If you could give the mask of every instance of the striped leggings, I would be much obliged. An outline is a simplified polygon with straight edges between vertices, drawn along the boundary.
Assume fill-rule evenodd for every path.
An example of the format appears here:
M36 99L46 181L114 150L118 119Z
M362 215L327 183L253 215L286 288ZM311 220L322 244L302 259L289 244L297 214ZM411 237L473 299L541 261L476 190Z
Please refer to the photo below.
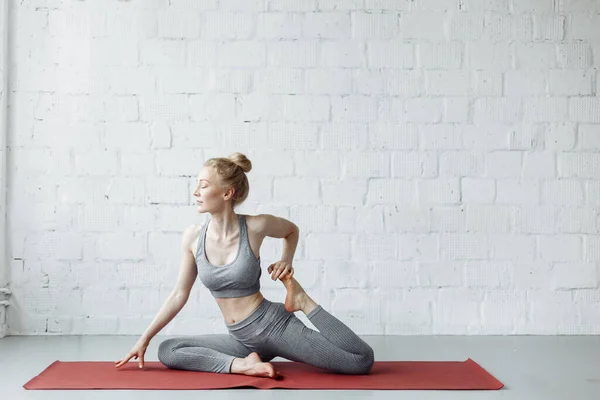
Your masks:
M374 353L372 348L343 323L319 305L306 316L319 331L311 329L292 313L285 310L283 303L270 301L265 298L254 312L244 319L233 324L226 324L229 334L210 334L169 338L160 343L158 349L158 358L167 368L210 372L229 373L234 358L243 358L256 351L263 362L267 362L278 356L293 361L302 362L329 371L345 374L368 374L374 362Z

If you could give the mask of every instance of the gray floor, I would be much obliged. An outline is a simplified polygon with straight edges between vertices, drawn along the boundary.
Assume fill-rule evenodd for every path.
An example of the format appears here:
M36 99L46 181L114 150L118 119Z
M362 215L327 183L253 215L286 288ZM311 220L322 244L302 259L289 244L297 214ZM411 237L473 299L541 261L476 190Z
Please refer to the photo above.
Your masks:
M506 385L503 389L495 391L331 391L235 389L231 390L210 390L210 399L242 399L275 398L298 399L310 395L312 399L339 398L341 394L346 398L397 399L501 399L547 400L554 399L600 399L600 336L362 336L375 350L376 361L399 360L452 360L461 361L470 357ZM11 336L0 339L0 398L9 400L24 399L128 399L165 400L165 391L99 390L88 391L72 390L52 390L44 391L23 389L22 385L56 360L67 361L81 361L86 360L113 361L119 359L128 352L138 338L133 336ZM156 336L149 345L146 355L146 361L156 361L157 346L166 336ZM196 399L206 391L169 391L179 399ZM272 361L285 361L278 357Z

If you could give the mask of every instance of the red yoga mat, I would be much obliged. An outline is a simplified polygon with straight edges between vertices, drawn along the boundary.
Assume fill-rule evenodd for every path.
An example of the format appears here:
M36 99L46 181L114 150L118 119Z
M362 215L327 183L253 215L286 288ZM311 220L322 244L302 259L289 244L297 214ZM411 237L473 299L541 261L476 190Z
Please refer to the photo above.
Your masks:
M263 389L283 388L292 389L309 389L396 390L496 390L505 386L470 358L465 361L376 361L370 373L366 375L347 375L330 372L300 362L271 362L280 375L280 379L242 375L169 369L159 362L146 362L141 370L136 362L132 362L115 369L114 362L108 361L70 362L56 361L24 385L24 389L106 389L165 390L218 389L248 387Z

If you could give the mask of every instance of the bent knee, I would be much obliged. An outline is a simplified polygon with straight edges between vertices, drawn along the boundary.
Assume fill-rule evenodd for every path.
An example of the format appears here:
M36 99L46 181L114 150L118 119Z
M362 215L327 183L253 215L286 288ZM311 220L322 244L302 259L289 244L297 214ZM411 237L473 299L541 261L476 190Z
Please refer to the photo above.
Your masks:
M159 361L163 364L168 367L172 366L173 357L172 356L174 348L174 343L175 343L173 339L166 339L159 344L157 354Z
M368 374L371 370L374 364L374 354L373 349L369 346L365 351L358 354L354 354L352 361L347 363L340 369L337 372L345 374L357 375Z
M356 373L359 374L368 374L371 370L374 364L374 353L373 349L369 346L367 351L361 354L359 358L359 364Z

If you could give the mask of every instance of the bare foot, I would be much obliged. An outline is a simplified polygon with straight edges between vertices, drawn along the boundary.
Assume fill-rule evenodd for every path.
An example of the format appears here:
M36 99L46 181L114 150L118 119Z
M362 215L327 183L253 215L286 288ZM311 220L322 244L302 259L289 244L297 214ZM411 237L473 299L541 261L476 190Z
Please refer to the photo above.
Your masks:
M307 295L304 290L294 277L289 278L285 277L282 280L282 281L286 288L287 292L284 304L286 311L291 312L302 310L306 301Z
M279 375L272 364L269 362L262 362L257 352L253 352L245 358L240 360L244 361L243 365L239 366L232 366L231 373L239 373L251 376L263 376L273 378L277 378Z

